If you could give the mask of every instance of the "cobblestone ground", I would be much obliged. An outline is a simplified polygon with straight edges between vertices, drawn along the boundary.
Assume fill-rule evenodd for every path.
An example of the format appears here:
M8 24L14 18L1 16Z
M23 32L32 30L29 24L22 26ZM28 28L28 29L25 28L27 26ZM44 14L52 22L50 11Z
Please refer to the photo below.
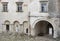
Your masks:
M35 37L29 36L21 34L22 35L16 34L11 34L5 33L7 34L0 34L0 41L60 41L59 39L54 39L50 37L42 36L40 36L38 37L39 36Z

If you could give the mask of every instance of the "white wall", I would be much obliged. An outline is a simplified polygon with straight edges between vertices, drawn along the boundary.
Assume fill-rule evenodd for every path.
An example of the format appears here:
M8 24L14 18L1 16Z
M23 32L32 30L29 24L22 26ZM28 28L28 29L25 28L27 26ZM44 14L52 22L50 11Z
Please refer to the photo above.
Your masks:
M27 18L28 16L27 15L28 15L28 9L27 6L24 6L24 3L23 3L23 12L16 12L17 11L17 6L16 3L18 0L13 1L13 0L2 0L1 2L7 2L8 1L8 12L1 12L2 13L2 16L1 16L5 22L5 20L8 20L11 21L13 23L15 20L19 20L20 23L22 23L23 21L27 21L28 19ZM3 7L1 6L1 8ZM1 3L2 6L2 3ZM28 3L25 3L28 4ZM23 2L25 2L23 1ZM28 2L28 1L27 1ZM1 9L2 10L2 9ZM4 17L3 17L4 16Z
M17 21L21 24L24 24L23 23L24 21L28 21L28 7L27 9L29 2L29 0L20 0L22 1L18 0L1 0L0 5L0 27L2 32L2 25L2 23L3 25L6 20L10 21L10 24L14 24L14 21ZM23 6L22 4L23 8L23 12L15 12L17 11L17 7L16 2L20 2L18 1L23 2ZM8 2L8 12L2 12L3 9L2 2ZM11 28L10 28L13 32L12 27L14 26L10 25ZM5 27L4 25L3 27L4 29L3 30L5 30L4 26ZM22 29L23 27L23 25L22 25Z

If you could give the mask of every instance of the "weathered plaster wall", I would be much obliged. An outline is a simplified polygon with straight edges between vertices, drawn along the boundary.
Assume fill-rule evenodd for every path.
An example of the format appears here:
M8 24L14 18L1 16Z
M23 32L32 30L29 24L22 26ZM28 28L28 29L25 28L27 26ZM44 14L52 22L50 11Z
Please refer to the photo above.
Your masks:
M10 23L10 31L12 32L16 31L13 29L15 28L13 24L14 24L15 21L18 21L20 25L19 26L21 27L19 27L22 32L23 30L23 28L25 32L25 29L23 27L23 22L26 21L28 22L28 8L29 0L1 0L0 5L0 29L1 27L0 32L5 31L6 31L6 25L4 25L4 23L7 19ZM17 12L17 7L16 2L23 2L22 8L23 10L23 12ZM8 2L8 12L2 12L3 9L2 2ZM28 24L28 23L27 22L27 24ZM26 26L26 28L27 28L27 27Z

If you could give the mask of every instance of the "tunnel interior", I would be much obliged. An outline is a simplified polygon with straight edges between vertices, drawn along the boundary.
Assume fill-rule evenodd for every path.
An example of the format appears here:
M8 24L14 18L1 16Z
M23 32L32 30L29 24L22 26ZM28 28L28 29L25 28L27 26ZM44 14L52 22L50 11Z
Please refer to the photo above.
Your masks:
M52 24L47 21L40 21L35 24L35 28L34 32L35 30L35 35L38 36L42 36L49 35L53 36L54 31L53 28Z

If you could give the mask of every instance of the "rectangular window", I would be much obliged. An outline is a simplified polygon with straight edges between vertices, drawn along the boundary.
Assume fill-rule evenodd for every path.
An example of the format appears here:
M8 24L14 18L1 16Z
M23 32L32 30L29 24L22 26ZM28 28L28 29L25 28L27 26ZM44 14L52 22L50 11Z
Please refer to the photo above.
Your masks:
M17 12L22 12L23 11L22 8L22 2L17 2Z
M41 2L41 12L48 12L48 6L47 2Z
M18 4L17 5L17 11L20 12L22 11L22 5Z
M5 1L3 4L3 12L7 12L8 11L7 7L8 8L7 4L8 5Z

